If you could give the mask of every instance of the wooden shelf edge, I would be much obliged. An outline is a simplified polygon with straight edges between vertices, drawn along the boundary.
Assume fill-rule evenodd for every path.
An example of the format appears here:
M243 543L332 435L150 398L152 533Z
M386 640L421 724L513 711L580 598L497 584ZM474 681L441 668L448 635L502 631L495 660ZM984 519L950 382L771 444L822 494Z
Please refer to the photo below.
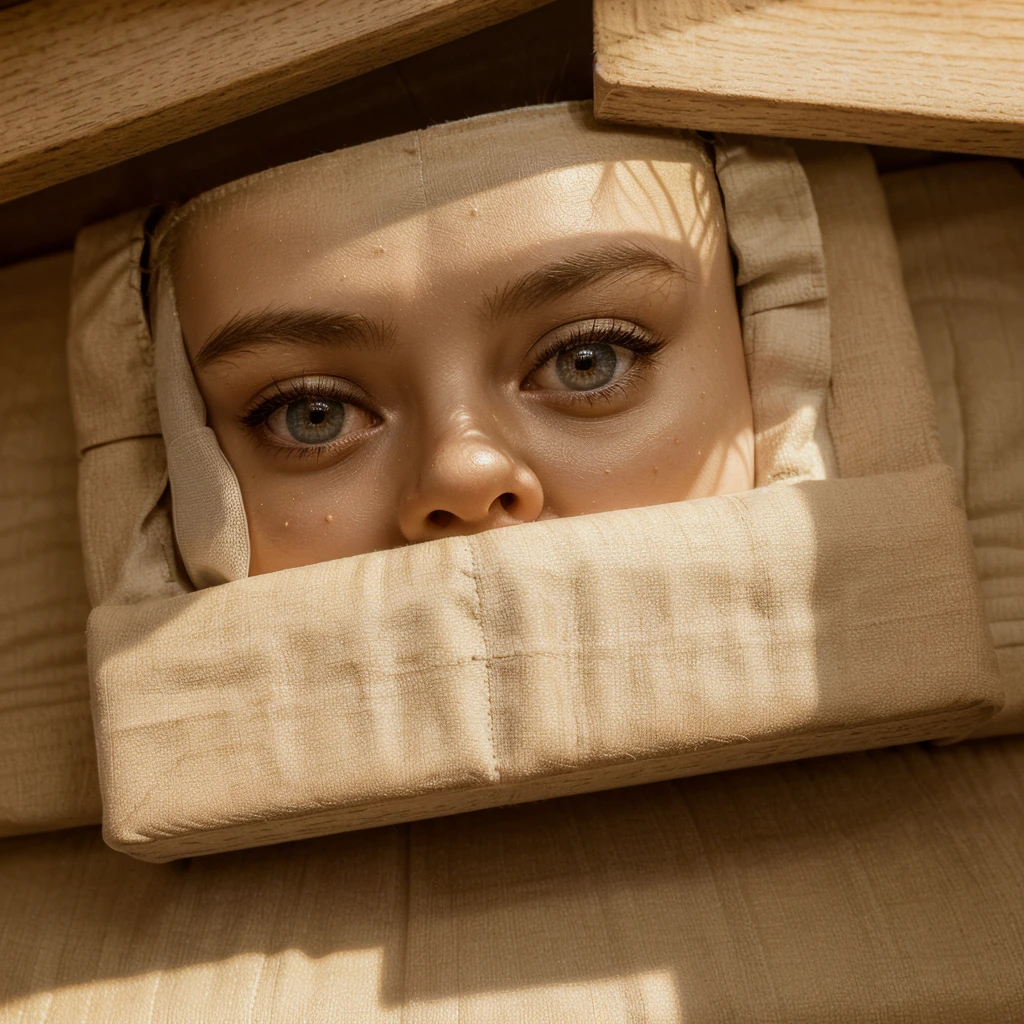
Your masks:
M613 123L863 143L1011 158L1024 158L1024 128L1016 123L925 116L902 111L876 110L821 104L773 101L755 97L716 95L641 86L615 79L599 62L594 71L594 110L596 119Z
M150 110L122 122L96 126L85 119L69 128L57 143L41 134L38 143L6 156L0 143L0 202L5 202L119 162L338 83L546 5L551 0L454 0L446 5L417 11L404 22L382 26L364 35L350 38L272 69L237 79L229 86Z

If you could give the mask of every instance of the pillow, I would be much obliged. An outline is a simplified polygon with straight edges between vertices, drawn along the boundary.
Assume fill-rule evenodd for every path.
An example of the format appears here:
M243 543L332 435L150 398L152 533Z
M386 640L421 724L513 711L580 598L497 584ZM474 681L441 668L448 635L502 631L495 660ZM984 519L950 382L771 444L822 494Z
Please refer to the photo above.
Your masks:
M141 254L141 217L120 219L82 234L76 256L80 280L115 281L80 302L70 338L82 458L82 514L91 594L89 652L107 842L138 857L161 860L481 807L769 761L965 733L985 720L1002 701L953 473L939 461L934 415L877 176L864 150L836 146L807 154L805 175L785 143L721 139L718 169L737 263L761 463L768 473L811 442L821 476L837 465L841 480L797 472L751 493L553 521L421 544L193 590L175 547L167 504L164 445L155 432L153 348L133 276ZM595 130L573 109L540 107L419 133L471 160L475 130L508 136ZM809 399L765 404L757 383L774 375ZM155 316L160 343L174 339L173 309L164 290ZM602 129L629 153L647 133Z
M943 451L961 486L974 547L985 609L1006 694L1006 707L977 733L981 736L1024 731L1024 179L1012 163L987 160L959 162L888 174L883 178L900 252L906 288L937 404Z

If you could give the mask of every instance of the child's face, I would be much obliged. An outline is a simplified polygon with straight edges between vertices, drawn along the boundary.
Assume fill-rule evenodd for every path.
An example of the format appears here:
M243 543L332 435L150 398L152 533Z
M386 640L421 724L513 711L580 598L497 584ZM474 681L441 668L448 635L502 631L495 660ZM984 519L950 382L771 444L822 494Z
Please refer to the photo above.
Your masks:
M740 491L753 487L752 417L730 261L714 183L699 166L645 162L557 169L375 226L373 211L353 211L323 188L313 202L282 203L275 213L242 203L225 210L212 206L192 217L178 244L175 279L184 338L213 429L239 480L249 524L252 574L519 523Z

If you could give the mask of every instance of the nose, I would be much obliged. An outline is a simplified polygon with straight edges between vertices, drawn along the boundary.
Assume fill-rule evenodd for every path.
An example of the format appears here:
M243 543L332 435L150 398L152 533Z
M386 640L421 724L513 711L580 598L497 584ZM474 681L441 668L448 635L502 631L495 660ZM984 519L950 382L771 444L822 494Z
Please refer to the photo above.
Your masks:
M544 496L540 481L527 464L499 439L471 424L464 417L442 435L426 455L414 485L402 503L399 515L400 530L409 543L449 536L466 535L536 520L542 511Z

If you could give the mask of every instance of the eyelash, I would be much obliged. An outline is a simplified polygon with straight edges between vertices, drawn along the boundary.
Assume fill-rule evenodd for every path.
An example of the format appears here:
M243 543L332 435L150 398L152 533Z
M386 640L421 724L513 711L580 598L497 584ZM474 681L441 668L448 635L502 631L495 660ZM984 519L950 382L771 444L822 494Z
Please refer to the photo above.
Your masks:
M634 352L638 358L622 375L602 388L591 391L557 392L559 401L569 404L585 403L591 405L598 401L608 401L627 392L655 360L656 355L666 346L667 341L656 337L635 323L617 321L603 327L598 319L583 323L573 324L568 334L553 339L536 358L527 378L561 351L599 342L621 346Z
M327 451L345 444L344 440L337 440L320 445L289 445L269 440L266 422L276 410L295 401L308 398L325 398L359 407L376 419L380 418L364 403L340 385L336 378L309 375L285 381L273 380L275 393L264 397L240 417L240 422L251 431L261 444L279 454L294 458L318 458Z
M241 417L242 424L252 429L262 426L274 411L284 405L306 398L326 398L366 408L342 389L334 378L308 376L284 381L274 380L272 386L277 389L275 394L264 397Z

